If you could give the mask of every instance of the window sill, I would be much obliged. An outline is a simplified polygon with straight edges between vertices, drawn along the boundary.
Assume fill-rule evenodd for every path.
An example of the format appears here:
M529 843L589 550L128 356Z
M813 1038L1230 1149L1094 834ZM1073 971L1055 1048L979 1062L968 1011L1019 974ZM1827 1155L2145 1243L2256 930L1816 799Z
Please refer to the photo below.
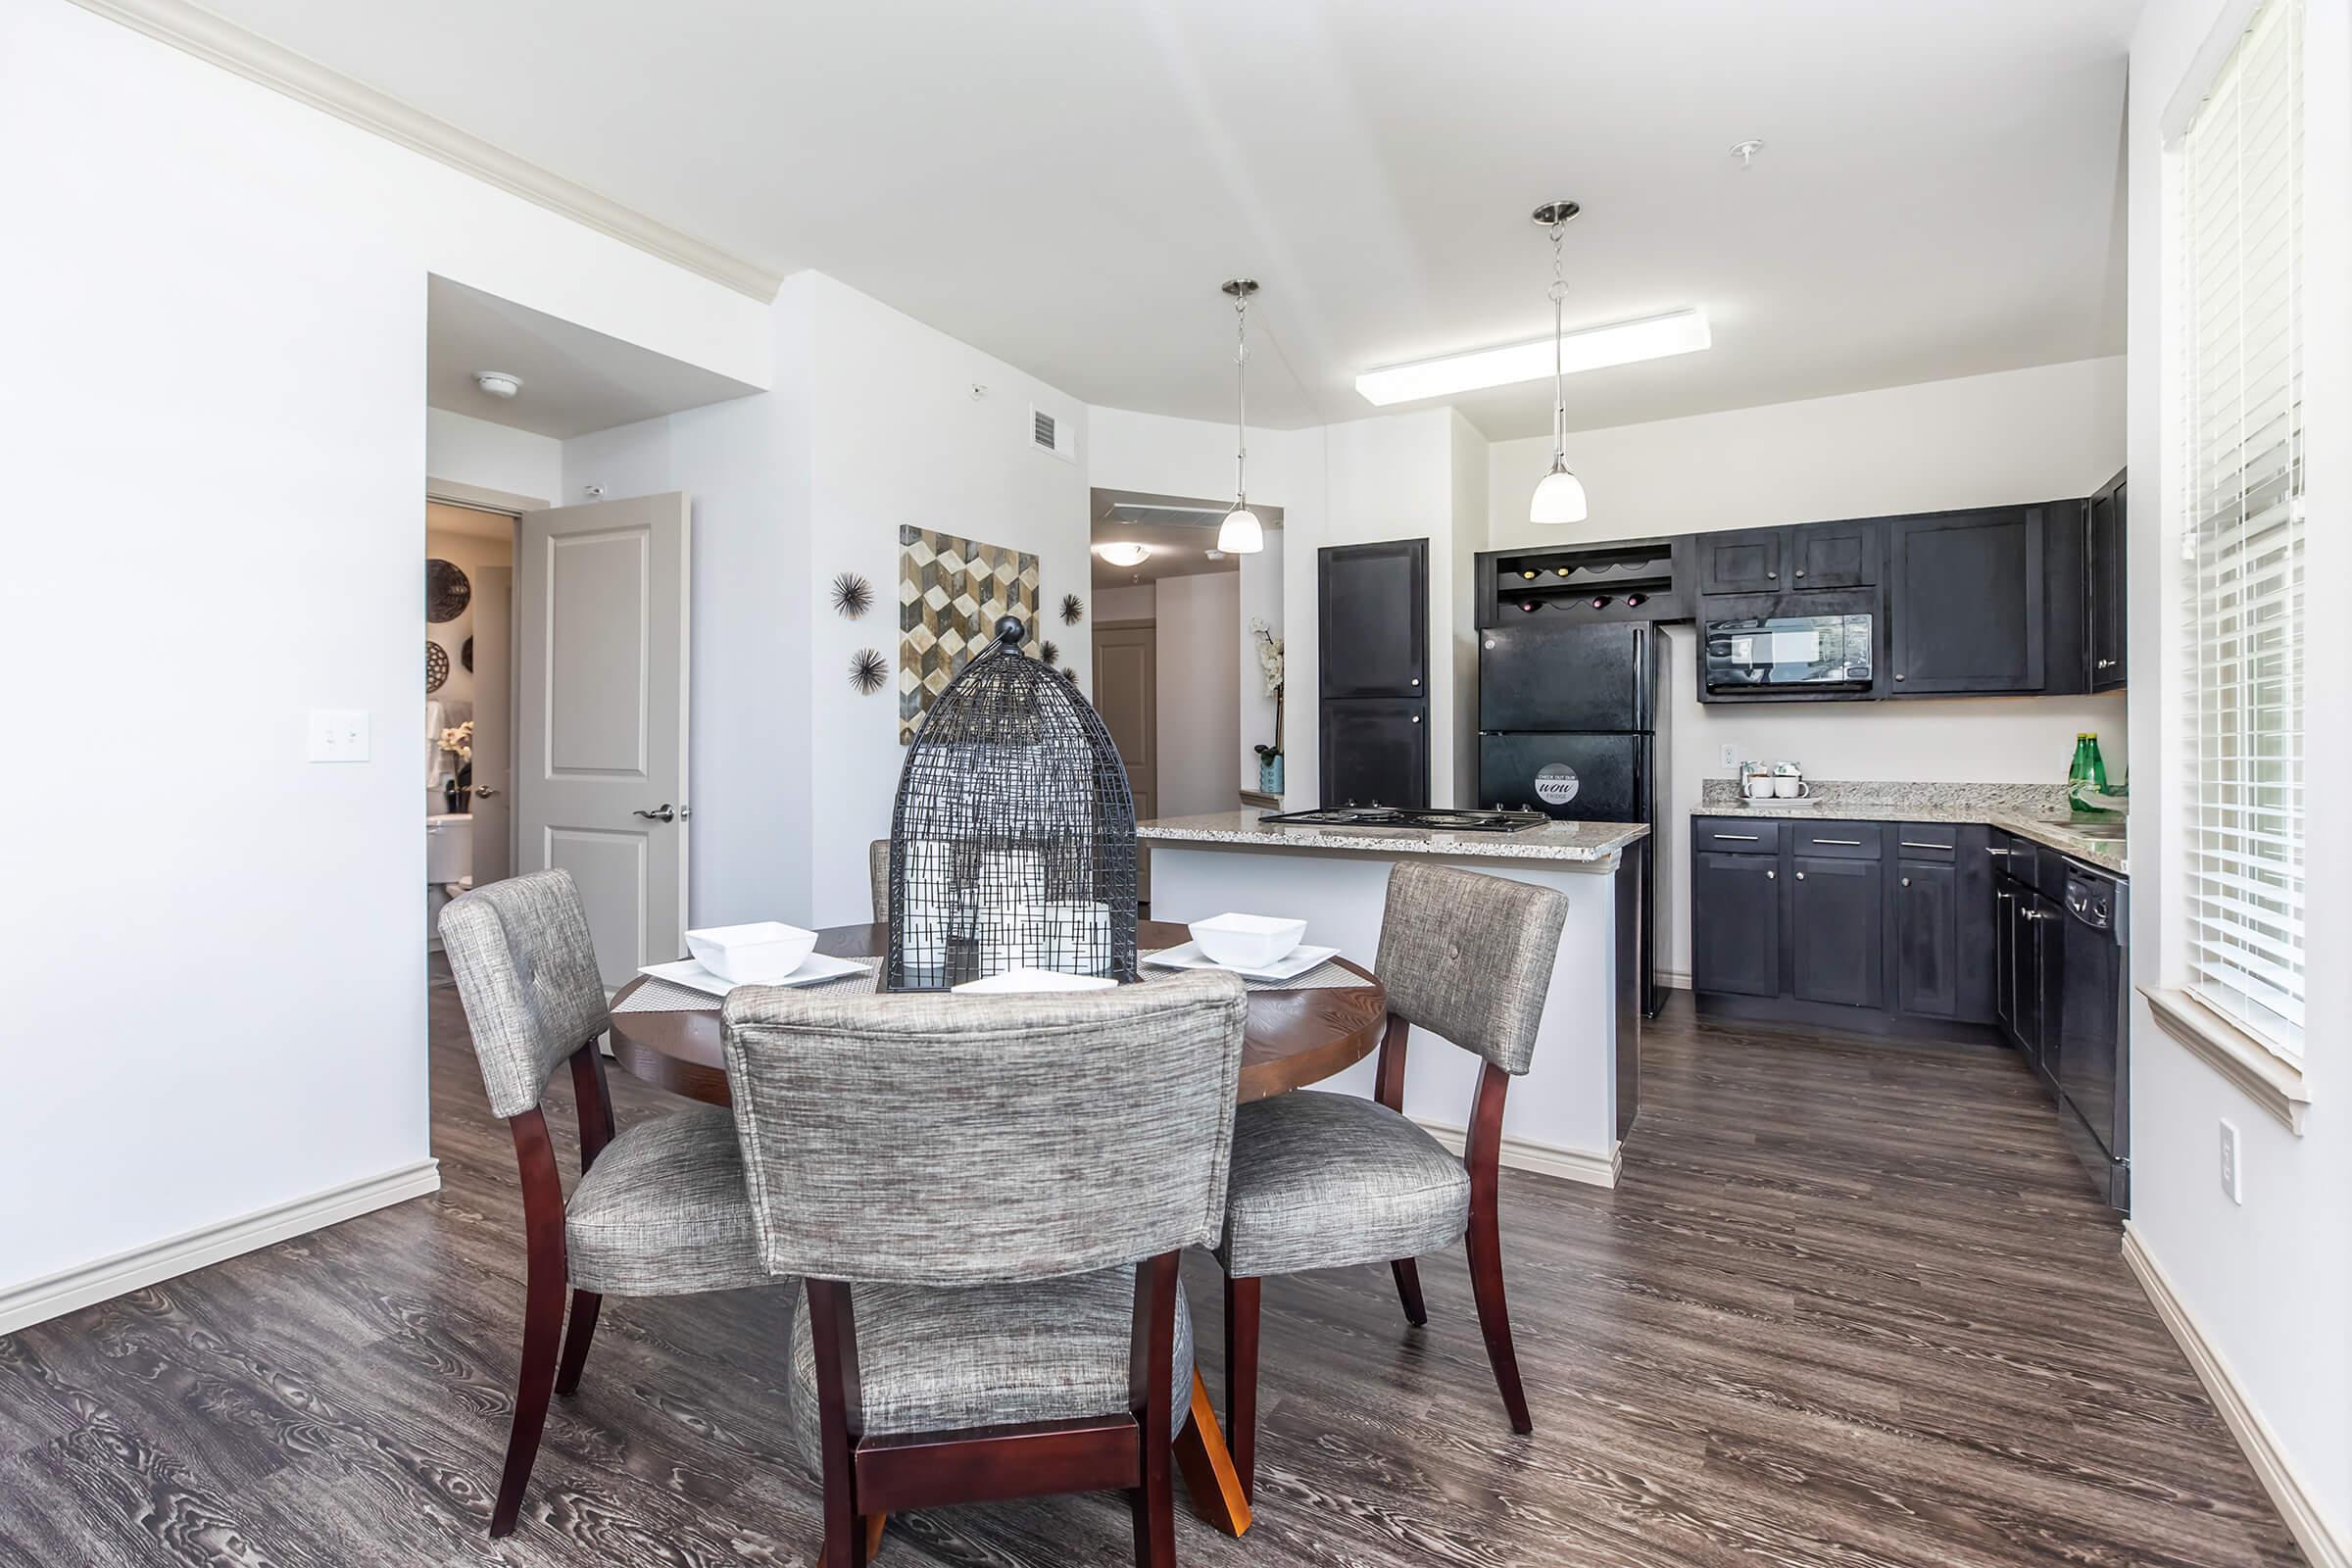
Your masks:
M2140 988L2157 1024L2171 1037L2198 1056L2295 1134L2301 1135L2303 1113L2311 1101L2303 1071L2180 989Z

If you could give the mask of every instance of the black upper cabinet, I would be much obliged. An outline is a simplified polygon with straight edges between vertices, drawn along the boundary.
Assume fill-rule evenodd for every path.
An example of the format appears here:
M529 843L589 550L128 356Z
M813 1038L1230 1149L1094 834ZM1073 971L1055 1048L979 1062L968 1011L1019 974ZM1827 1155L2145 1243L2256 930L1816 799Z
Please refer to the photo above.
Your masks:
M1428 540L1411 539L1374 544L1326 548L1319 552L1320 695L1323 699L1427 696L1428 673Z
M1876 859L1792 856L1789 920L1791 967L1790 995L1802 1001L1874 1008L1884 1004L1881 862Z
M1791 530L1788 554L1791 573L1786 586L1801 590L1874 586L1879 580L1880 525L1872 520L1812 524Z
M1364 698L1332 700L1322 703L1319 749L1322 806L1375 805L1420 809L1429 807L1429 745L1426 702L1416 699Z
M2032 693L2045 690L2046 507L2034 507L1895 518L1887 526L1892 672L1888 692L1895 697L1978 693Z
M2120 688L2126 684L2128 645L2127 554L2127 474L2120 472L2088 501L2085 539L2086 642L2089 661L2088 689L2096 693Z
M1692 984L1697 990L1767 998L1778 997L1782 992L1779 859L1777 853L1701 853L1694 857L1691 878L1692 907L1704 913L1692 923Z
M1787 530L1777 528L1701 534L1695 537L1701 593L1767 593L1783 588L1783 559Z

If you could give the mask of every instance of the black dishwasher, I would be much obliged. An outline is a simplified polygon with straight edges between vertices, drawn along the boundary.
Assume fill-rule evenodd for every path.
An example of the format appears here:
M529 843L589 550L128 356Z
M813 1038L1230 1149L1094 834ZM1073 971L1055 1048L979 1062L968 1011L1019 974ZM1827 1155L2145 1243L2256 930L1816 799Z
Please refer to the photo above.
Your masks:
M2056 1044L2055 1077L2071 1140L2112 1207L2129 1211L2129 1144L2127 884L2071 862L2066 870L2057 948L2057 974L2044 976L2044 998L2057 1004L2056 1029L2044 1031Z

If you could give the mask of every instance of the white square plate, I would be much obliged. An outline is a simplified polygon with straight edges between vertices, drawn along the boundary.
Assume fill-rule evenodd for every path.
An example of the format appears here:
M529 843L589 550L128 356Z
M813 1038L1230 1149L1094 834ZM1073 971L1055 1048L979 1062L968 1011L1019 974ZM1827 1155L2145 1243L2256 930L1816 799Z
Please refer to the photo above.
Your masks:
M1293 979L1338 956L1338 948L1302 945L1268 967L1245 969L1216 963L1200 951L1197 943L1189 943L1145 956L1142 961L1150 965L1180 969L1228 969L1247 978L1273 981Z
M667 963L644 966L639 972L645 975L722 998L738 985L705 968L699 961L689 958ZM791 975L769 984L785 987L807 986L861 972L867 967L852 959L812 954Z

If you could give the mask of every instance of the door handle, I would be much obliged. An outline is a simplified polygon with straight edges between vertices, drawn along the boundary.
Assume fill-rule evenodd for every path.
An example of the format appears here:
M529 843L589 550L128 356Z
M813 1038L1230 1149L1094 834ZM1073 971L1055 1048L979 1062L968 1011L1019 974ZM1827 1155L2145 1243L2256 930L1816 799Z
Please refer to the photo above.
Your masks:
M1411 685L1417 687L1421 685L1421 677L1413 677L1409 680Z
M2013 895L2007 891L1996 891L1996 901L2000 903L2007 903L2012 901Z
M471 792L474 798L479 799L495 798L501 793L495 786L474 786Z
M2101 659L2096 662L2094 667L2098 669L2113 668L2118 661L2111 659Z
M1418 725L1421 721L1421 717L1417 714L1411 716L1411 723Z
M1794 873L1797 880L1804 880L1807 874L1801 870Z
M652 809L637 809L632 813L637 817L664 822L671 822L677 819L678 814L669 803L663 803L660 808Z
M1767 869L1767 880L1777 880L1777 869Z
M1907 876L1900 877L1900 886L1907 889L1911 884L1911 879Z

